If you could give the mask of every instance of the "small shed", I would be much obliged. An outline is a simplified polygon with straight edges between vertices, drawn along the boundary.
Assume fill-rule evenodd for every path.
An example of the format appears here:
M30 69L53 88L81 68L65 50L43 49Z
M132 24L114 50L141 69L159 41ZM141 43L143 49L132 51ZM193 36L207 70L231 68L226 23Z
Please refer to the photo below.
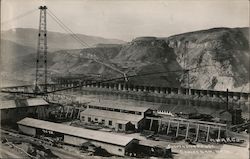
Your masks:
M93 109L89 108L80 113L80 118L82 122L93 123L91 122L99 123L111 128L115 128L115 130L120 131L125 130L130 127L131 129L131 124L134 125L135 129L140 129L144 126L145 122L144 117L140 115L125 113L110 111Z

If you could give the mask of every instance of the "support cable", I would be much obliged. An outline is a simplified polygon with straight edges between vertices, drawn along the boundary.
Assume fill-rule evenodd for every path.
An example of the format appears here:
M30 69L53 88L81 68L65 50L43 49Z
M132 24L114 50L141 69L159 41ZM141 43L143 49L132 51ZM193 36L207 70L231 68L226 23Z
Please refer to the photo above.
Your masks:
M60 20L52 11L48 9L49 13L48 11L49 14L56 22L57 23L67 32L70 33L71 36L84 47L89 47L89 49L90 49L99 54L100 54L102 53L97 50L98 49L93 48L85 42L78 37L75 33ZM106 66L107 67L120 73L124 76L126 82L128 79L126 73L105 63L97 60L98 59L90 59L98 63Z

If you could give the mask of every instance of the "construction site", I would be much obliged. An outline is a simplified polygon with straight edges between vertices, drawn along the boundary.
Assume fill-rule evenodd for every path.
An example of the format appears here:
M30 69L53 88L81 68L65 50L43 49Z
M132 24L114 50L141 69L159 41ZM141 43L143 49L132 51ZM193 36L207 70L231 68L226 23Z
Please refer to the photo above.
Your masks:
M117 77L111 78L97 74L81 75L74 74L66 75L60 75L52 74L48 68L49 46L47 39L49 35L47 31L47 16L52 18L61 27L72 35L72 38L82 45L87 45L46 6L39 6L39 26L37 47L35 80L34 84L1 87L1 108L1 141L0 158L89 158L98 156L102 158L182 158L187 155L200 158L204 156L211 157L216 154L226 152L226 155L230 155L228 147L238 150L242 147L249 147L248 141L249 131L249 114L245 112L249 104L250 92L223 91L191 88L189 83L184 87L157 86L133 83L132 79L137 77L145 77L156 74L162 74L162 72L156 72L140 74L129 74L124 70L92 56L88 57L91 61L117 73ZM134 40L152 40L151 36ZM185 69L184 73L188 79L190 69ZM93 52L98 51L93 48Z

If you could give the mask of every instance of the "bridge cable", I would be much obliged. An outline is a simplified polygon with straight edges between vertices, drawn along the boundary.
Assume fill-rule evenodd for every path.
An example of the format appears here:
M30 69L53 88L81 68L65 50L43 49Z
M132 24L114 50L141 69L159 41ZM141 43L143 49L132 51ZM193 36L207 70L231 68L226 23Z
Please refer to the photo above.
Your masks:
M88 85L93 84L103 83L107 82L114 81L121 79L125 79L122 77L116 77L118 78L113 78L105 80L100 81L87 84L81 84L76 86L64 88L49 92L47 93L51 93L67 90L77 88ZM163 71L155 72L140 74L126 76L129 78L136 77L140 77L152 75L161 74L171 73L180 72L184 70L174 70L172 71ZM198 67L196 68L192 68L189 70L193 70L198 68ZM208 66L203 66L206 67Z
M88 46L84 44L75 36L74 32L73 35L70 31L66 30L68 29L64 27L64 25L57 21L58 20L49 13L48 14L61 28L68 33L69 33L70 36L78 42L84 47Z
M84 48L85 46L90 47L88 48L99 54L103 54L101 52L94 48L89 45L77 36L77 34L76 34L68 27L53 13L52 12L52 11L48 9L49 12L48 12L51 17L53 17L53 19L59 24L60 22L60 25L66 32L71 33L74 37L75 41L76 39L78 43L79 42ZM89 58L92 60L98 63L107 66L105 67L109 67L109 68L114 70L122 74L123 74L123 76L125 77L125 81L127 79L126 77L127 75L122 71L109 65L108 65L105 63L101 61L95 60L97 59L93 59Z
M77 41L81 43L82 45L82 43L89 47L90 47L87 43L82 40L68 27L53 13L49 8L48 10L48 14L49 12L51 17L52 15L57 21L58 22L66 29L69 34L69 32L77 39L79 39Z

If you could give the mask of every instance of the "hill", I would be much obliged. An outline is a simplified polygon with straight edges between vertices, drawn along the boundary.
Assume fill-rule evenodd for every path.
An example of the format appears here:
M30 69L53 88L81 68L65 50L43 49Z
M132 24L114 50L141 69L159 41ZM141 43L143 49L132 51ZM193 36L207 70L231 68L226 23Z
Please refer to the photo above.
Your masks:
M17 29L13 29L6 31L1 32L2 39L9 40L16 43L21 45L26 46L33 48L37 48L37 37L38 31L37 29L27 28L15 28ZM72 49L81 49L84 47L80 44L75 40L74 40L70 34L55 32L48 31L48 39L49 49L48 51L52 52L54 51ZM121 40L115 39L108 39L100 37L84 35L82 34L76 34L81 40L85 42L90 46L94 46L100 43L105 44L121 44L126 42Z
M211 29L193 32L177 35L172 36L164 39L174 51L177 57L178 62L182 68L189 68L187 69L197 68L190 71L190 84L192 88L210 89L221 90L225 90L228 88L231 90L245 91L249 91L249 46L249 28L215 28ZM183 78L184 82L181 83L187 83L187 80ZM187 64L184 67L184 61Z
M141 84L159 86L171 86L178 87L180 86L187 87L189 82L190 88L203 89L223 90L238 91L249 92L249 42L248 34L250 28L213 28L213 29L197 31L181 34L163 38L153 37L140 37L136 38L130 42L121 44L104 44L106 43L96 44L94 48L76 49L62 49L66 46L62 45L59 51L56 51L49 54L49 63L50 75L57 74L63 75L70 74L72 75L77 74L92 75L99 74L106 78L121 77L122 73L110 68L113 67L127 73L129 75L134 75L147 74L159 72L166 72L161 74L135 77L129 79L129 82L136 84ZM35 54L31 54L19 59L13 72L15 72L24 66L20 61L33 65L32 61L35 61ZM30 72L34 71L28 68L20 69L23 74L27 73L26 69ZM94 60L103 62L111 67L108 67ZM49 46L54 45L49 43ZM26 45L22 47L28 47Z

